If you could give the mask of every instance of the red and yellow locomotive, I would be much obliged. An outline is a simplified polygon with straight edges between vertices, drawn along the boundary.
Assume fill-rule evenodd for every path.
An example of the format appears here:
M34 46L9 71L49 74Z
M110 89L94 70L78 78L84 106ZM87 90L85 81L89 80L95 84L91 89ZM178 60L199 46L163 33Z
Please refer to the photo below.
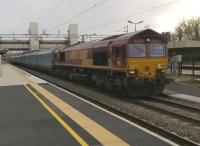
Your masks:
M103 87L114 91L127 93L131 96L140 95L145 95L160 94L168 81L164 74L167 69L168 62L167 53L167 43L163 36L155 31L150 29L146 29L146 30L130 33L119 35L112 36L98 41L93 41L85 43L75 45L67 48L58 50L54 52L53 67L53 72L58 75L67 76L71 79L78 79L83 78L94 84L99 87Z

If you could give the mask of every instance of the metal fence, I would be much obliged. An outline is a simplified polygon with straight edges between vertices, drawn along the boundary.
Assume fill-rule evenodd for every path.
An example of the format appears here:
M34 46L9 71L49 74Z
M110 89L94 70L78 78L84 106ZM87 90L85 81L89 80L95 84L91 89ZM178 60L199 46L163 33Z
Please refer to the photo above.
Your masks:
M182 63L181 61L178 65L178 69L180 73L179 72L180 76L182 74L190 74L194 76L196 75L200 75L200 56L196 56L186 55L188 56L184 55L186 56L182 56Z

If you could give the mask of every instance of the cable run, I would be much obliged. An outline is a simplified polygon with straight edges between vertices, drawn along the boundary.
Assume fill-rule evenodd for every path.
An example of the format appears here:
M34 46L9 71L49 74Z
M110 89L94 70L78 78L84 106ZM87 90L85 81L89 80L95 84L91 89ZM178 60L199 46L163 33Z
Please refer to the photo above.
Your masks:
M161 5L155 6L152 8L151 8L137 12L138 13L134 13L128 16L123 17L109 22L107 23L102 24L91 28L84 31L86 33L92 30L99 28L104 27L108 25L111 25L112 24L120 21L131 17L140 15L144 13L146 13L150 11L152 11L156 9L170 5L179 1L182 1L180 0L175 0Z
M86 9L74 16L64 21L58 25L55 26L48 29L48 31L51 31L56 29L57 28L58 28L71 21L78 17L79 17L84 14L91 10L92 9L106 2L108 0L103 0L94 4L90 7Z
M49 15L57 10L61 5L61 3L62 5L65 0L61 0L58 4L45 15L42 17L41 17L39 21L44 21Z

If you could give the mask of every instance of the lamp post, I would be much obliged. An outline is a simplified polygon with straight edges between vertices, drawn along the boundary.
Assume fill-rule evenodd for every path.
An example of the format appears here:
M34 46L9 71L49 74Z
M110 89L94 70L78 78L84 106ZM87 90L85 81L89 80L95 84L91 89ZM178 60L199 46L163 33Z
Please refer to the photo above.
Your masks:
M128 19L128 23L134 24L135 26L135 33L136 31L136 25L144 22L142 21L137 22L133 22L129 20Z

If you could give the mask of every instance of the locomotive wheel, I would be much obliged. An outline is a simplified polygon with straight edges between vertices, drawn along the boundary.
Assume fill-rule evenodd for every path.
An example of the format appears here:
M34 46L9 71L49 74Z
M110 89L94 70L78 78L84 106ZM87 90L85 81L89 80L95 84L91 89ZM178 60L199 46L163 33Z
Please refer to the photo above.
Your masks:
M122 93L122 88L119 86L115 86L114 88L114 92L118 94Z
M109 91L113 91L114 89L113 84L111 79L107 79L109 80L105 81L105 85L104 88Z
M91 79L92 80L92 84L97 87L100 88L101 87L103 83L100 77L99 77L95 75L93 75Z
M124 87L122 91L121 92L121 93L123 97L127 97L128 95L127 89Z
M139 89L137 88L127 88L126 92L127 96L134 98L139 95L141 95L139 93Z
M162 85L156 85L152 87L153 89L152 90L152 94L155 95L160 95L164 89L164 86Z

